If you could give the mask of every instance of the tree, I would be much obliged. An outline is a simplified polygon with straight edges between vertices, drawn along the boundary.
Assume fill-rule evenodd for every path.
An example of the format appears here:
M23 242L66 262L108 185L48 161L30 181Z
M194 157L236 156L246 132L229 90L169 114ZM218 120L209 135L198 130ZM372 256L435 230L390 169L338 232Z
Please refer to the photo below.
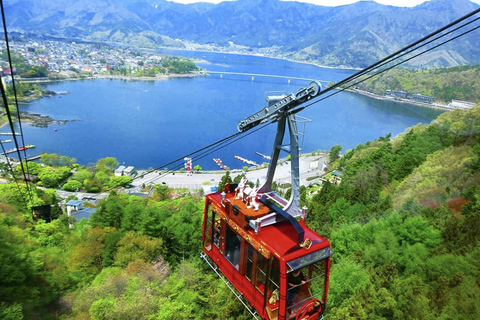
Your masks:
M124 187L132 183L133 179L132 177L124 176L111 176L108 185L113 188L113 187L117 187L119 186Z
M72 178L73 179L78 181L82 183L82 185L85 181L93 178L93 174L87 169L80 169L76 171Z
M41 181L43 186L48 187L57 187L61 181L62 180L62 176L54 170L50 168L44 168L40 173L38 176Z
M73 192L78 190L82 188L83 184L80 182L76 180L70 180L65 183L62 188L67 191L71 191Z
M141 259L147 262L150 262L156 260L163 250L162 239L152 238L145 235L139 235L132 231L130 231L117 243L118 249L115 255L115 260L114 264L118 266L124 267L134 260Z
M162 201L170 198L170 191L168 186L167 185L159 184L155 184L154 189L155 187L155 194L158 198L159 201Z
M50 166L59 166L60 164L60 157L59 155L54 153L50 154L46 153L42 153L40 159L45 165Z
M38 175L43 168L43 166L39 163L28 161L30 162L22 162L23 166L28 173L34 175ZM22 166L20 165L19 165L14 168L14 172L17 174L22 174Z
M328 159L331 163L332 162L338 159L342 148L340 145L334 145L331 149L328 155Z
M100 226L107 227L107 226L114 227L120 230L121 222L124 212L124 207L127 201L128 195L118 195L113 191L108 197L100 203L96 211L92 215L90 221L92 225L96 226Z
M225 189L225 185L231 183L232 183L232 179L230 175L230 171L227 171L224 176L220 179L217 189L217 191L221 191Z
M73 164L75 164L77 160L76 158L71 158L67 156L60 156L60 161L61 165L69 167L73 166Z
M113 157L104 157L106 158L102 158L97 161L96 168L99 172L100 171L108 173L113 173L114 171L118 166L119 165L117 159Z
M201 166L197 164L197 165L194 166L194 170L198 172L202 170L202 167Z

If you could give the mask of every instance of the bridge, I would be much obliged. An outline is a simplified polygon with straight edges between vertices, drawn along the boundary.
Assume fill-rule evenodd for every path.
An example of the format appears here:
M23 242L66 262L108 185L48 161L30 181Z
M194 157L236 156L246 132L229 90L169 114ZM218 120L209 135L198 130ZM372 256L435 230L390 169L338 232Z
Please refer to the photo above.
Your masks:
M332 81L315 79L296 77L285 76L273 75L261 74L249 73L233 72L215 71L211 71L205 70L206 74L218 74L222 76L223 75L232 75L251 76L253 81L255 76L256 77L261 77L274 78L287 79L290 83L290 80L314 81L324 83L328 83Z

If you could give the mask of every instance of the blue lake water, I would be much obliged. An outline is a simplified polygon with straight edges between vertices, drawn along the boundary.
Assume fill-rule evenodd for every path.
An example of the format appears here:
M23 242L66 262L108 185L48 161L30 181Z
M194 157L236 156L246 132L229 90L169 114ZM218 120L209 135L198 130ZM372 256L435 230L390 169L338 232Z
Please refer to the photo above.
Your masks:
M236 132L237 122L266 106L265 93L290 93L309 85L308 81L266 78L231 75L212 75L205 77L181 78L158 81L92 80L57 82L44 85L45 89L56 91L68 91L67 95L45 98L21 106L21 110L50 116L55 119L82 119L62 125L53 124L47 128L36 128L27 124L23 125L25 143L38 146L26 152L30 156L44 152L61 154L76 158L80 164L90 164L103 157L112 156L122 163L140 168L156 168ZM359 144L390 133L395 136L410 126L420 123L428 123L441 113L437 110L373 99L347 92L342 92L302 111L299 115L313 120L306 125L303 152L329 149L337 143L346 150ZM339 81L355 71L324 68L282 60L241 55L194 52L169 52L174 54L202 59L197 65L207 70L277 75L333 81ZM239 168L244 165L233 157L237 155L260 163L265 161L254 152L270 155L275 133L275 125L271 125L202 159L194 159L194 165L199 164L205 169L218 169L212 159L218 157L229 167ZM5 127L1 131L6 132L9 128Z

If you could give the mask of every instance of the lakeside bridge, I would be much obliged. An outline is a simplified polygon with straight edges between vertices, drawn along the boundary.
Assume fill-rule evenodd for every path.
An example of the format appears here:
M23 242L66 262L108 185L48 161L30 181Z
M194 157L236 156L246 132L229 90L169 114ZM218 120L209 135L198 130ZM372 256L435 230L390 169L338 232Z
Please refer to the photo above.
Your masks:
M332 81L307 78L295 77L286 76L272 75L263 74L249 73L233 72L215 71L211 71L205 70L206 74L218 74L222 76L223 75L232 75L251 76L253 81L255 77L261 77L274 78L287 79L290 83L290 80L314 81L324 83L328 83Z

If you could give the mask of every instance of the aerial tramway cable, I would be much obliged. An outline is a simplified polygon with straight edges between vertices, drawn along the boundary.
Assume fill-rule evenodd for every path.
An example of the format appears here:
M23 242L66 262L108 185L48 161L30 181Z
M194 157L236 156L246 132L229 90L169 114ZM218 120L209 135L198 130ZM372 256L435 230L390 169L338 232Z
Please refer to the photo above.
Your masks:
M2 99L7 115L8 120L13 137L13 139L23 175L29 197L31 202L33 202L32 192L27 178L28 166L27 164L23 164L18 141L16 136L11 113L8 105L8 101L3 83L0 85L1 89ZM0 0L0 7L2 15L2 19L6 46L12 80L12 85L14 93L15 101L15 106L17 110L17 114L23 146L25 146L19 108L13 72L13 66L11 58L9 42L8 38L6 22L4 9L3 0ZM16 182L15 174L12 169L11 172ZM24 158L27 159L25 148L24 151ZM17 181L17 185L21 195L22 193L19 186ZM7 159L6 152L4 154ZM27 170L24 168L27 167ZM2 148L3 150L3 143Z
M432 47L410 57L404 60L370 75L369 76L340 89L337 91L332 93L325 97L320 98L301 108L294 112L298 112L308 107L326 99L350 88L369 79L387 71L402 64L407 62L417 57L435 49L441 46L458 38L476 30L480 28L480 26L476 26L450 39L444 41ZM403 57L403 56L419 49L430 43L439 39L472 23L480 19L479 17L449 32L434 39L419 47L407 52L399 57ZM353 80L366 75L368 73L363 73L351 80ZM382 66L387 64L396 60L396 58L382 64ZM328 89L331 89L333 86L334 90L340 86L336 84ZM318 96L323 95L328 90L326 90ZM347 84L342 82L343 84Z
M232 138L226 141L222 141L224 142L216 145L209 150L206 150L199 154L193 157L192 158L192 162L193 160L197 161L213 153L226 147L227 146L232 144L264 128L267 126L273 124L271 123L266 123L264 125L253 130L244 135L240 136L234 140L233 139L235 138ZM182 164L178 164L180 165L176 165L173 169L168 170L168 171L163 173L157 177L152 178L144 182L145 183L149 183L155 180L162 178L180 168L184 165ZM197 153L196 151L195 154Z
M319 96L324 95L365 75L372 71L380 68L441 38L480 19L478 18L466 23L459 27L435 38L434 37L440 33L479 13L480 8L471 12L407 46L350 76L322 91ZM249 135L262 129L273 122L269 122L262 126L251 131L247 129L243 132L238 132L231 135L158 167L153 170L158 170L169 166L180 161L184 158L193 156L195 160L201 159L208 155L244 138ZM334 92L329 95L313 101L309 104L293 111L295 113L330 97L360 83L430 51L438 47L480 28L480 25L461 34L443 42L431 48L421 52L411 57L392 66L382 70ZM8 55L10 67L12 71L13 88L23 144L23 134L15 84L13 74L13 70L10 53L4 12L3 1L0 0L1 9ZM22 162L18 142L16 138L10 111L8 105L5 91L2 85L2 95L13 137L19 158L24 178L27 181L26 172ZM154 181L174 171L170 170L164 174L149 180L146 183ZM31 192L27 182L27 188L31 200L32 198ZM246 131L250 131L248 134L240 135ZM176 165L176 170L183 165ZM27 158L25 149L24 151L25 160ZM133 180L140 179L142 175ZM28 164L26 166L28 172ZM11 169L13 175L13 170Z
M370 71L378 68L379 66L384 65L385 62L395 60L395 57L425 41L446 30L453 26L454 26L467 19L480 12L480 8L473 11L454 21L422 38L390 55L363 69L356 73L344 79L333 86L326 89L321 94L325 94L332 90L333 90L342 85L347 83L356 78Z
M0 139L0 145L6 160L9 171L11 173L16 185L20 195L26 207L28 207L28 204L24 196L17 179L14 173L14 171L10 161L6 155L6 151L4 147L3 143Z
M367 67L335 84L322 91L319 96L323 95L340 87L360 77L368 74L368 72L378 69L437 40L458 30L480 19L479 17L435 38L435 36L469 18L480 12L480 8L469 13L424 37L390 55ZM419 53L407 59L367 77L344 88L338 90L325 97L313 101L309 104L298 109L292 113L295 113L328 98L353 86L363 82L371 78L428 52L469 33L477 30L480 26L477 26L463 33ZM224 145L221 144L234 138L238 135L247 131L239 132L186 155L159 167L156 170L180 161L185 157L189 157L202 151L203 153L195 157L196 160L200 159L233 143L267 126L270 122L263 126ZM160 176L146 181L146 183L156 180L170 173L175 169L172 169ZM179 165L174 168L179 169L182 165ZM133 180L143 177L141 176ZM203 150L210 149L206 151Z

